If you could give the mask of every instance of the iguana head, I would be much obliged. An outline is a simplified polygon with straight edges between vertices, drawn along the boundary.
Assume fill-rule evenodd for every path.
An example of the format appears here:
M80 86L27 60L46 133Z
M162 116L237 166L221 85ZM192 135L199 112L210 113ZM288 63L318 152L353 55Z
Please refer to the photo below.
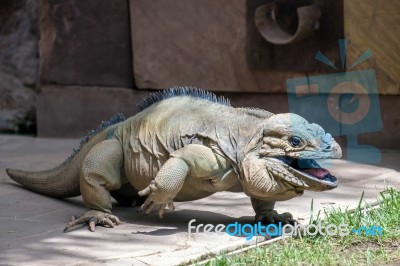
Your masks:
M337 186L337 179L326 169L319 166L315 159L333 159L340 158L342 153L341 148L329 133L325 133L324 129L320 125L310 123L299 115L288 113L274 115L267 119L263 125L262 143L260 148L254 149L245 156L242 165L243 173L242 184L247 194L262 199L272 198L284 200L299 195L305 190L322 191L332 189Z

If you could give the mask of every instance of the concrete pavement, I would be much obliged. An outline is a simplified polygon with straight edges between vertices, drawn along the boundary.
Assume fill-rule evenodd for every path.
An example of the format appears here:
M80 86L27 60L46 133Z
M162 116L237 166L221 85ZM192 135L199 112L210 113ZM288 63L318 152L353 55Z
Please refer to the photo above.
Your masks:
M255 238L251 241L246 241L245 237L235 237L224 234L207 235L203 233L188 235L186 226L190 220L196 219L196 223L228 224L236 221L245 222L253 222L253 214L249 198L242 193L223 192L201 200L175 204L177 210L165 214L164 219L160 220L156 214L147 216L132 208L114 207L113 212L126 223L113 229L100 227L93 233L82 227L65 234L62 230L72 215L80 215L86 210L80 197L62 200L39 195L24 189L8 178L5 172L5 167L34 170L41 170L53 167L60 163L71 154L72 148L77 147L79 140L73 139L44 139L7 135L0 135L0 264L13 265L174 265L211 253L251 244L262 238ZM277 204L277 211L282 212L288 211L301 221L307 221L310 214L311 199L314 199L314 213L328 206L355 206L364 190L366 201L373 202L380 191L387 185L400 187L400 176L398 163L400 158L400 152L388 151L382 153L383 159L380 165L366 165L347 162L343 160L335 161L330 170L339 178L339 187L334 190L321 193L305 192L304 196Z

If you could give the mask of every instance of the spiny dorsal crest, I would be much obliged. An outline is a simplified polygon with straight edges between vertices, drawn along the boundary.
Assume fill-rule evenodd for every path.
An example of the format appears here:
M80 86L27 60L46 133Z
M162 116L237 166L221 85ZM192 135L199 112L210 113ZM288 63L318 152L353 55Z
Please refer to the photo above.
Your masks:
M90 139L107 128L111 126L119 123L125 121L125 116L121 113L117 113L117 114L113 116L108 120L106 121L102 121L99 126L95 129L94 130L90 130L86 136L82 138L82 139L78 148L73 150L73 154L66 160L69 160L76 156L85 144L89 142Z
M203 99L212 102L218 103L223 105L230 106L230 101L222 96L218 97L214 93L207 91L194 87L186 87L173 86L175 87L168 88L158 92L152 93L149 96L138 103L138 107L139 111L143 111L145 109L149 107L153 104L161 101L167 99L175 97L183 96L194 97L192 98Z

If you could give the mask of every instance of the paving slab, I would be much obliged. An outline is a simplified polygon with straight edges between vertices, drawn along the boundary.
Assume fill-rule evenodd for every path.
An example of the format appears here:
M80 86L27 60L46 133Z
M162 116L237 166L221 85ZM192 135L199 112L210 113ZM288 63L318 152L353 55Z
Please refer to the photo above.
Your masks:
M222 192L201 200L176 203L176 211L166 213L164 219L159 219L157 215L144 215L135 208L114 207L113 212L127 223L114 228L97 227L94 233L89 232L85 227L80 227L68 233L63 233L63 228L72 215L81 215L86 209L80 197L68 199L55 199L33 193L24 189L8 178L4 169L9 167L21 169L40 170L47 169L57 165L70 155L72 149L78 145L79 139L48 139L25 136L0 135L0 263L8 265L175 265L208 254L253 244L257 241L264 241L260 236L249 241L242 237L230 236L226 234L187 234L188 222L196 218L196 224L228 224L237 221L244 223L251 223L254 215L249 198L242 193ZM387 186L400 187L400 176L398 163L400 158L400 151L387 151L382 154L383 159L381 165L366 165L337 160L330 166L331 170L339 179L339 187L334 190L321 193L305 192L303 196L287 201L277 203L277 210L281 212L288 211L301 221L306 222L310 215L311 200L314 199L314 214L324 208L332 206L356 206L364 190L366 201L374 202L377 195Z

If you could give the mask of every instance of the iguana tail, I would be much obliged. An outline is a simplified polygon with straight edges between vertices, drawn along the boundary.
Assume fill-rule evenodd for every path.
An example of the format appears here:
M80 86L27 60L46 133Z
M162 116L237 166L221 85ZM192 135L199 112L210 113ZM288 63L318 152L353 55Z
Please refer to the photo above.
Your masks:
M46 171L37 172L33 172L10 169L5 169L10 178L31 190L38 193L53 197L60 198L72 197L80 195L80 187L79 183L81 168L84 159L93 146L101 141L106 139L113 135L117 123L122 122L124 119L122 114L118 114L110 119L110 121L102 122L98 129L92 131L82 140L80 148L73 153L67 160L57 167Z

